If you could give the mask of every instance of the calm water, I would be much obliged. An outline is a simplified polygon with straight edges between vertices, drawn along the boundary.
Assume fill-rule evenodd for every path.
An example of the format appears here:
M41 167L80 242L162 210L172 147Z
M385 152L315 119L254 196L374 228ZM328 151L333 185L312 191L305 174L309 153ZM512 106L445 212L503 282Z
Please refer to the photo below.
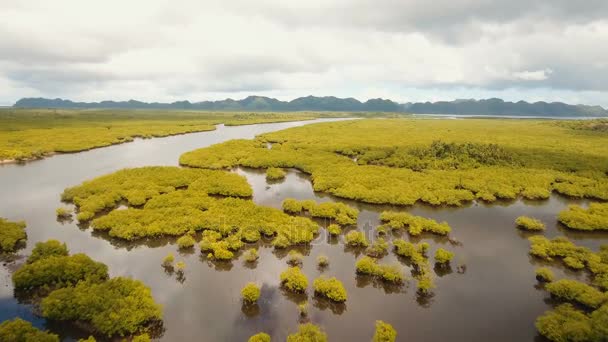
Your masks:
M36 242L52 238L65 241L73 253L84 252L109 266L111 276L127 276L139 279L151 287L156 300L164 306L164 333L160 339L167 341L246 341L249 336L261 331L271 334L275 341L284 341L287 334L296 330L300 321L297 304L307 297L286 294L279 287L279 275L286 267L285 252L277 252L265 245L260 245L260 259L254 267L244 265L242 257L229 263L210 263L193 250L175 256L187 264L185 280L164 272L159 263L167 253L177 251L174 239L169 239L130 244L105 239L77 226L76 222L57 222L54 210L61 205L59 195L67 187L122 168L149 165L176 165L180 153L234 138L251 138L258 134L310 123L311 121L231 127L220 127L215 131L133 142L76 154L61 155L23 165L0 165L0 216L27 221L28 247L19 253L27 256ZM514 201L490 205L474 204L464 208L435 208L424 206L405 208L368 205L345 201L361 210L358 225L362 230L377 226L380 211L388 209L409 211L415 214L449 222L453 229L452 235L461 245L428 235L419 239L431 243L430 256L440 246L455 252L454 271L437 273L435 295L425 299L416 297L415 280L400 288L389 287L368 278L356 276L354 264L362 251L345 249L340 239L332 240L322 234L311 247L301 250L305 254L303 270L311 281L321 274L335 276L344 283L349 295L346 305L333 305L313 297L309 288L309 321L322 326L332 341L370 341L376 319L385 320L397 328L399 341L527 341L540 340L533 325L535 318L549 308L547 293L537 288L533 270L541 264L528 256L527 235L515 230L513 222L518 215L532 215L547 223L546 236L566 235L582 245L597 249L600 244L608 242L607 234L575 234L564 230L555 220L557 213L573 201L555 196L543 202ZM237 169L253 186L255 203L279 208L283 199L289 197L322 201L341 201L331 196L314 193L308 177L291 169L284 181L268 184L262 171L247 169ZM67 340L86 336L76 330L48 323L32 314L31 308L14 300L9 271L15 264L0 266L0 321L19 316L62 335ZM240 289L249 280L262 284L262 296L257 307L243 310L240 300ZM330 257L330 266L322 272L316 266L315 260L320 253ZM391 254L381 259L380 263L401 262ZM455 264L466 264L466 273L456 273ZM558 276L566 276L566 270L552 265ZM585 275L568 272L567 277L585 279ZM403 264L408 276L410 268Z

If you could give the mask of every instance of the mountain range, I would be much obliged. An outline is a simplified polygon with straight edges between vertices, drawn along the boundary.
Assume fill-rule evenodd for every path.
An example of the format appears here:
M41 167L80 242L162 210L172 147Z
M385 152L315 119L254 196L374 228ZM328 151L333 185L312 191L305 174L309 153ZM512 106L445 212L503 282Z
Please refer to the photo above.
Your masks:
M19 108L58 108L153 109L203 110L218 111L334 111L371 112L387 112L429 114L495 115L524 116L553 116L557 117L572 116L608 116L608 111L600 106L572 105L559 102L537 102L531 103L523 101L511 102L496 98L480 100L469 99L450 101L406 103L399 103L386 99L372 99L362 102L354 98L320 97L310 96L297 98L290 101L283 101L272 98L260 96L249 96L240 100L227 99L216 101L206 101L198 102L180 101L169 103L162 103L154 102L150 103L133 100L125 101L75 102L63 99L25 98L18 100L12 107Z

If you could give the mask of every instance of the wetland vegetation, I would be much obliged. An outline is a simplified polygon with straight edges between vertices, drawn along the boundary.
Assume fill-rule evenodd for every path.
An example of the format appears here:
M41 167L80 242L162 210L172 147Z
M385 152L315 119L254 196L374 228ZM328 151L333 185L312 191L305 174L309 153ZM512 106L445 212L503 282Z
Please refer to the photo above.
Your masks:
M327 341L324 323L357 315L362 305L389 305L399 296L412 295L421 310L431 310L459 290L473 302L476 298L451 278L466 279L467 265L495 252L477 249L477 254L467 254L468 248L477 248L474 234L461 235L470 220L454 219L459 211L505 210L514 203L516 208L496 220L508 221L509 232L475 232L489 241L489 234L513 234L506 247L521 251L513 242L528 238L532 282L534 290L551 296L554 307L536 319L538 333L553 341L603 341L608 335L608 245L578 246L585 235L572 234L607 230L608 170L608 138L604 131L548 121L384 119L323 123L264 134L252 140L233 140L183 154L179 159L183 167L153 166L122 169L66 188L60 199L73 206L79 229L92 228L92 237L108 239L114 249L131 253L151 253L157 271L160 262L166 272L156 272L190 291L191 274L206 275L195 279L221 283L239 278L225 275L231 271L247 276L240 284L241 318L257 330L265 319L297 310L301 326L285 338L289 341ZM153 335L163 316L148 287L139 281L122 276L111 277L107 266L82 253L70 254L65 244L57 240L36 243L29 257L12 275L16 295L37 294L32 301L49 322L73 322L101 339L123 336L130 338L146 332ZM2 219L0 232L11 247L25 240L25 226ZM576 203L556 215L533 211L557 197ZM372 341L395 341L397 332L390 324L377 320ZM294 176L317 191L302 196L288 187L295 185ZM59 218L72 216L71 206L50 211ZM290 308L275 312L273 301L284 299ZM251 335L250 341L270 341L270 334ZM372 323L381 317L376 310L376 317L365 317L372 333ZM28 327L7 328L34 334ZM309 278L314 292L309 307ZM513 232L513 221L523 231ZM266 169L258 173L244 168ZM259 188L269 193L260 198ZM499 246L490 241L488 250ZM269 282L266 275L276 268ZM188 261L188 280L184 279Z

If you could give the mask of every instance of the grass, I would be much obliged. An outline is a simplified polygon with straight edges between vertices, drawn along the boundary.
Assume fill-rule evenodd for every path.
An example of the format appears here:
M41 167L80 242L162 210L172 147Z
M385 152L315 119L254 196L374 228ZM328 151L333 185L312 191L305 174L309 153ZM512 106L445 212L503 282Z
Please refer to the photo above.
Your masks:
M265 134L251 140L233 140L182 154L180 164L195 167L217 169L244 166L256 168L295 168L311 175L315 191L327 192L339 197L371 203L410 205L419 201L434 205L462 205L475 199L489 202L520 197L537 200L548 198L552 191L574 197L608 199L608 134L603 131L579 129L541 120L486 120L372 119L313 124ZM267 149L267 143L272 143L272 149Z
M318 113L308 112L286 113L253 113L164 110L115 110L43 109L9 109L0 109L0 160L23 160L36 159L55 153L75 152L127 142L139 137L144 138L161 137L179 134L214 130L216 124L224 123L229 126L316 119L320 117L339 116L346 116L348 113Z

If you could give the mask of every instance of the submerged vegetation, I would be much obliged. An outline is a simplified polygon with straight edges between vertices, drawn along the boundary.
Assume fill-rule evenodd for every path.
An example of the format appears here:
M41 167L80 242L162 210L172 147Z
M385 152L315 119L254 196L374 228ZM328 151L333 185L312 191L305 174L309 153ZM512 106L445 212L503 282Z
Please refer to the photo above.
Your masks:
M525 230L532 231L541 231L545 229L545 224L539 220L530 217L524 216L520 216L515 221L518 228Z
M253 140L233 140L183 154L179 162L186 166L216 169L243 166L258 168L280 167L295 168L312 175L314 190L327 192L340 197L372 203L410 205L420 201L433 205L461 205L476 199L490 202L499 199L514 199L520 196L530 199L546 199L553 191L569 196L608 199L608 180L605 175L608 165L608 136L600 132L575 130L546 121L516 120L457 120L387 119L381 120L361 120L314 124L261 135ZM266 143L272 143L272 149L266 148Z
M608 230L608 203L591 203L588 209L584 209L576 205L572 205L566 210L559 213L558 220L569 228L579 230Z
M26 241L27 237L25 230L25 222L12 222L0 217L0 253L7 253L14 252L18 247Z
M109 279L107 265L94 261L84 254L68 255L67 247L54 239L43 243L38 243L28 261L13 274L13 281L17 290L44 290L38 294L44 297L39 304L42 317L53 320L86 323L93 332L109 336L130 336L146 329L149 324L153 324L161 319L161 307L154 302L149 288L139 281L120 277Z

